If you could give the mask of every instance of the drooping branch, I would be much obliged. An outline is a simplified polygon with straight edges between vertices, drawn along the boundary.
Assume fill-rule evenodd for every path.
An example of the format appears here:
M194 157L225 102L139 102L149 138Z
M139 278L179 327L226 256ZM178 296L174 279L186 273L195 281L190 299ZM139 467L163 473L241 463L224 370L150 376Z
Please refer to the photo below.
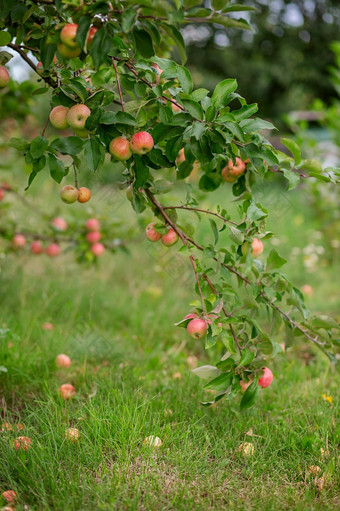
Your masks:
M53 88L57 88L57 84L51 79L49 77L45 77L39 74L35 65L32 61L22 49L17 45L12 43L8 43L7 46L15 51L20 54L20 55L31 68L49 85Z

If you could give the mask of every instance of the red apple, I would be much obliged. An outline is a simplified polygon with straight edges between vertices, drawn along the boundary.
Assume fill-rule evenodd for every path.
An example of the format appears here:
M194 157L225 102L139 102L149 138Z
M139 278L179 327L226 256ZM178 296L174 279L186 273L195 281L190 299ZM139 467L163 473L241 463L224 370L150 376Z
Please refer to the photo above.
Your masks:
M6 67L4 66L0 66L0 88L4 88L5 87L9 84L10 80L10 76L8 71Z
M63 232L67 230L68 226L68 225L64 218L60 217L55 217L51 222L52 227L58 231Z
M43 245L41 241L39 240L33 240L30 245L30 249L31 253L35 254L37 255L42 253L43 251Z
M91 194L92 196L90 189L89 189L85 187L80 187L78 191L78 202L83 203L88 202L91 198Z
M67 116L69 109L70 108L60 105L58 105L52 109L49 115L49 118L51 123L54 128L63 130L68 128Z
M178 235L171 227L166 234L162 235L161 240L162 244L165 246L169 247L176 243L178 239Z
M91 231L93 232L89 232L86 234L86 238L89 243L94 244L92 243L97 243L101 238L101 233L97 231Z
M56 243L52 243L46 247L45 252L49 257L54 257L59 255L61 251L60 246Z
M14 248L23 248L26 244L26 237L20 234L15 234L17 235L14 235L12 242Z
M75 388L70 384L64 384L59 387L59 393L62 398L64 400L72 398L76 393Z
M60 196L63 201L64 202L68 204L74 203L78 198L78 189L75 187L71 185L66 185L61 189L60 194Z
M271 385L274 377L272 372L269 368L265 367L263 369L263 376L258 380L258 384L263 388L265 388Z
M254 238L252 241L251 245L252 247L252 254L254 258L256 258L262 254L264 249L264 246L261 240Z
M10 502L14 502L17 500L17 496L14 490L6 490L8 491L4 491L2 494L3 499L10 503Z
M190 336L196 339L199 339L203 337L206 333L207 329L207 325L205 321L199 318L195 318L190 321L187 326L187 330Z
M56 365L61 368L67 368L71 365L71 361L70 357L64 354L59 354L56 358Z
M0 189L0 200L3 200L5 196L4 190L1 188Z
M152 150L153 146L154 146L154 142L152 136L147 132L143 131L137 133L132 136L130 143L130 147L132 151L133 152L139 155L142 155L147 153Z
M89 218L91 219L88 219L85 225L86 229L89 231L99 231L100 229L100 223L98 220L94 218Z
M79 47L79 43L76 40L76 36L78 28L78 25L74 23L70 24L68 24L64 26L60 33L60 39L62 43L63 43L70 48L74 49Z
M120 161L125 161L129 159L132 155L132 151L131 150L129 141L126 138L122 137L116 137L110 142L109 149L110 154Z
M32 441L31 438L24 436L19 436L21 437L17 437L15 441L15 449L17 450L21 449L26 451L31 448Z
M100 257L105 251L105 246L101 243L94 243L93 245L92 243L91 249L92 253L97 257Z
M69 110L67 114L67 121L70 127L76 130L83 130L85 127L86 119L91 115L91 111L86 105L82 104L73 105Z
M160 240L162 236L161 234L154 229L155 222L151 223L147 226L145 231L147 239L150 241L154 242Z

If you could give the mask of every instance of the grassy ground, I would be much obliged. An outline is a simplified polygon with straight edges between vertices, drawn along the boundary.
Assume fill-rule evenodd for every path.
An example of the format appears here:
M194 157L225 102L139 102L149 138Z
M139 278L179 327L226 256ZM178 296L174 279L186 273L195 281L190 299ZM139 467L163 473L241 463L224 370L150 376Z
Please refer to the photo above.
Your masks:
M47 510L217 510L221 509L306 510L333 510L339 507L339 454L340 434L338 393L340 376L321 355L303 343L291 347L274 365L275 380L271 387L263 391L256 407L242 413L238 412L238 402L219 402L215 408L203 408L199 402L210 397L190 370L195 362L199 365L214 361L214 354L205 352L199 343L188 339L184 330L172 326L186 314L193 295L191 279L186 277L186 267L176 260L174 249L155 254L144 241L142 247L133 245L130 255L120 253L113 257L105 256L97 268L83 269L74 262L71 254L52 260L15 256L1 260L0 289L1 311L0 362L9 372L0 374L0 394L3 422L12 423L14 430L0 433L0 490L14 489L19 497L18 509ZM304 202L304 193L296 192L287 207L274 217L280 252L290 258L286 273L300 285L308 283L314 287L314 295L306 300L313 311L327 312L337 317L340 303L334 274L339 271L339 262L330 266L324 254L319 253L318 270L306 272L303 254L291 248L303 249L308 244L322 245L318 234L320 227ZM28 452L14 450L13 441L18 435L14 425L20 423L25 427L19 434L31 437L33 446ZM64 383L72 383L78 392L72 400L62 402L57 388ZM73 359L70 369L57 370L54 360L58 353L66 353ZM164 442L159 450L144 446L143 439L156 434ZM66 440L64 434L68 427L78 427L81 436L76 444ZM256 450L254 456L244 457L238 451L239 444L250 441ZM134 216L123 206L113 213L133 223ZM42 331L41 323L52 320L54 331ZM317 478L308 471L313 465L321 468ZM322 394L333 397L332 403L323 399Z

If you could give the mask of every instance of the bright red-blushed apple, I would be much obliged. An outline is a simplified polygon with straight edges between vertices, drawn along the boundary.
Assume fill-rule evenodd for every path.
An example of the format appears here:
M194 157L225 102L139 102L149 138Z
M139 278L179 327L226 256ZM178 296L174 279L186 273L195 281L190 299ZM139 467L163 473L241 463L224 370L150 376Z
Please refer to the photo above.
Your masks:
M8 491L4 491L2 494L3 499L7 501L9 503L14 502L17 500L17 496L14 490L6 490Z
M76 40L76 36L78 28L78 25L74 23L70 24L68 24L64 26L60 33L60 38L61 42L71 48L75 48L79 46L79 44Z
M223 180L230 183L233 183L238 180L237 176L231 176L228 168L227 166L223 168L221 173Z
M187 314L184 318L184 320L189 319L194 319L198 317L196 313L191 313Z
M78 202L82 203L86 203L87 202L91 199L91 194L92 196L90 189L89 189L85 187L80 187L78 191L78 199L77 197Z
M90 249L95 256L98 257L99 257L104 254L105 250L105 246L101 243L96 243L92 244Z
M49 118L51 123L54 128L63 130L68 128L67 116L69 109L69 108L62 105L58 105L52 109L49 115Z
M184 148L182 148L179 153L176 159L176 163L178 166L186 160L184 150Z
M18 234L14 235L12 242L13 246L13 247L18 248L23 248L26 244L26 239L24 235Z
M81 52L81 50L80 46L74 47L76 48L71 48L68 46L62 43L58 43L57 49L61 56L65 58L75 58L79 56Z
M5 66L0 66L0 88L4 88L5 87L9 84L10 78L9 72Z
M129 141L124 137L116 137L110 142L109 149L110 154L118 160L121 161L125 161L129 159L132 155L132 152Z
M133 153L135 153L139 155L142 155L147 153L152 150L153 146L154 146L154 142L153 138L148 132L142 131L143 132L138 132L132 136L131 140L130 141L130 147Z
M251 381L247 382L246 382L242 380L240 381L240 385L242 392L245 392L252 382Z
M46 322L47 323L43 323L41 327L44 330L52 330L54 329L54 325L52 323Z
M94 37L97 31L97 28L92 26L89 30L87 38L87 47L89 48L91 45Z
M93 244L99 242L101 238L101 233L98 231L91 231L86 234L86 239L89 243Z
M65 354L59 354L56 358L56 365L61 368L67 368L71 365L71 361L70 357Z
M263 376L258 380L258 384L263 388L269 387L272 383L274 377L272 372L269 368L265 367L263 369Z
M0 190L0 200L3 200L5 196L5 193L3 189L1 187Z
M78 198L78 189L75 187L71 185L66 185L61 189L60 194L60 196L64 203L70 204L76 202Z
M17 450L21 449L26 451L31 448L32 441L31 438L24 436L19 436L21 437L17 437L15 441L15 449Z
M74 444L79 438L79 430L76 428L68 428L65 432L65 438L73 442Z
M207 325L205 321L199 318L195 318L190 321L187 326L187 331L192 338L198 339L202 338L206 333L207 329Z
M67 114L67 121L70 127L77 130L83 130L85 127L86 119L91 115L91 111L86 105L82 104L73 105L69 110Z
M42 253L43 251L43 245L41 241L39 240L35 240L31 242L30 246L30 250L32 254L38 255Z
M66 400L72 398L76 393L75 388L70 384L64 384L59 387L59 393L62 398L62 399Z
M93 218L91 218L87 220L85 226L88 231L99 231L100 229L100 223L97 219Z
M246 168L245 162L240 158L236 156L235 160L235 164L234 164L232 159L229 159L227 166L228 171L231 176L238 177L244 173Z
M306 284L302 286L301 291L305 294L310 296L313 295L314 291L312 287L313 286L311 286L307 284Z
M178 235L171 227L166 234L162 235L161 240L162 244L165 246L169 247L173 245L177 242L178 238Z
M264 248L262 241L256 238L255 237L252 241L251 245L252 247L252 254L254 258L256 258L260 256L263 252Z
M150 223L146 228L145 233L148 240L153 242L157 241L161 239L162 235L154 229L155 224L156 225L155 221L154 223Z
M65 219L61 217L54 217L56 218L52 219L51 224L55 230L56 229L58 231L63 232L67 230L68 226L68 225Z
M56 243L51 243L46 247L45 252L49 257L55 257L59 255L61 251L61 250L60 246Z

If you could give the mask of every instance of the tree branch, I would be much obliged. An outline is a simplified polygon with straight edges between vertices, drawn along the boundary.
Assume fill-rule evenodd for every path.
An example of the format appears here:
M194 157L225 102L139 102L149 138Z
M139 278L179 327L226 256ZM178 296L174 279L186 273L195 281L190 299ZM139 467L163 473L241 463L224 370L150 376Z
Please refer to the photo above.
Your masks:
M187 206L182 205L180 206L163 206L164 210L171 209L178 209L196 212L200 212L205 214L212 215L222 220L223 222L232 224L236 226L238 225L237 223L230 220L225 219L223 216L211 211L198 208L187 207Z
M122 111L125 111L124 102L122 94L118 71L115 61L115 60L112 56L112 63L115 71L117 83L118 93L119 91L120 102L122 109Z
M24 51L19 46L12 43L8 43L7 46L15 51L20 54L20 55L31 68L49 85L53 88L57 88L57 84L52 80L48 77L41 76L38 72L36 67L34 64Z

